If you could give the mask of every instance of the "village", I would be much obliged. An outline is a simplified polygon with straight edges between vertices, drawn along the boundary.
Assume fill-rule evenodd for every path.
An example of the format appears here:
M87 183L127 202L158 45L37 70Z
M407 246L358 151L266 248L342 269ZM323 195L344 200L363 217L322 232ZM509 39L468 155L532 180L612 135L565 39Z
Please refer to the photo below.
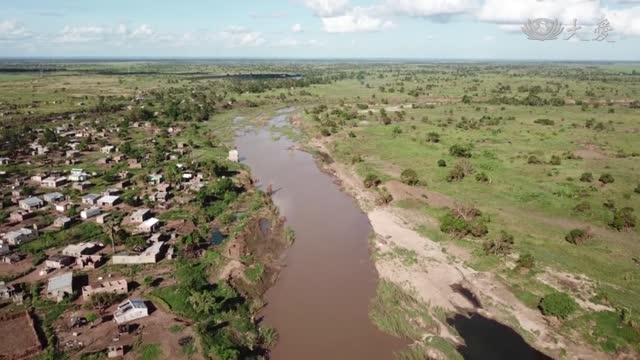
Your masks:
M98 352L112 358L123 357L143 335L162 338L175 318L142 295L143 289L171 277L177 242L194 231L194 224L188 220L189 210L185 210L207 184L221 180L189 157L194 146L179 141L160 154L160 161L153 159L155 166L148 166L154 154L142 150L145 144L138 145L138 156L128 156L121 146L130 146L131 142L115 141L121 129L114 127L98 130L93 123L70 121L53 128L34 129L37 139L11 157L0 158L3 200L1 204L0 245L0 299L3 308L10 305L19 309L28 301L30 308L40 300L50 304L65 304L52 326L58 346L66 352L83 349L82 353ZM28 359L45 349L46 345L33 312L26 308L0 316L0 354L8 359ZM150 137L161 130L152 124L134 122L130 128ZM193 346L193 331L175 340L183 346ZM230 164L238 162L238 151L232 149L222 161ZM170 137L179 135L181 128L169 128Z

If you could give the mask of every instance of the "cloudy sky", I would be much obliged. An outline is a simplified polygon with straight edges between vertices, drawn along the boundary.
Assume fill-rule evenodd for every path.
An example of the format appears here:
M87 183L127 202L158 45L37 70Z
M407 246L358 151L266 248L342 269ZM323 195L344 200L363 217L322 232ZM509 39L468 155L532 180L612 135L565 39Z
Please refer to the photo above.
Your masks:
M234 0L0 0L0 57L42 56L69 57L76 56L99 57L233 57L269 58L391 58L458 59L609 60L640 60L640 0ZM555 41L530 41L520 28L527 20L541 17L558 19L566 29ZM579 28L572 37L567 30L574 27L574 18ZM606 33L607 37L601 41L592 40Z

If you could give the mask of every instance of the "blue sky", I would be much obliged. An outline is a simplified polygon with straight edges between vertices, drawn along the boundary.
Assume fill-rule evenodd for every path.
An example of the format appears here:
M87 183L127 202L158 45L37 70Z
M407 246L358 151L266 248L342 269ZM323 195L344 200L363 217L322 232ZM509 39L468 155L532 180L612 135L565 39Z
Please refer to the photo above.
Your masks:
M433 59L527 59L550 60L640 60L640 0L326 0L187 0L179 1L157 0L0 0L0 57L34 56L189 57L325 58L410 58ZM529 41L520 28L528 19L537 17L558 19L567 29L576 18L581 28L573 38L565 40L565 33L556 41ZM612 29L605 41L591 41L598 22L607 19Z

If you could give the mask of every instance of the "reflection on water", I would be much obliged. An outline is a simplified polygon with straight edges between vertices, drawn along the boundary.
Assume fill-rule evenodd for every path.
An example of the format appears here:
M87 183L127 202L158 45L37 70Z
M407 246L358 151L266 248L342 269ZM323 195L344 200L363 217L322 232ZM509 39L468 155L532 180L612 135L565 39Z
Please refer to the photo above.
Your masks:
M460 335L465 340L465 345L458 348L458 350L466 360L483 360L487 359L496 360L527 360L552 359L528 345L520 335L512 329L500 323L476 313L468 315L458 314L447 319L448 324L455 328Z

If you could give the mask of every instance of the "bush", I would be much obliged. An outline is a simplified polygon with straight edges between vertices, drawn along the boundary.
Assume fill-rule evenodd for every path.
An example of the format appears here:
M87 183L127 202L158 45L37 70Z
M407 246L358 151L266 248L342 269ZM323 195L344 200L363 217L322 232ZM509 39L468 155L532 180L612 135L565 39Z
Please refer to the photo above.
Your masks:
M510 254L512 250L514 243L514 237L504 231L502 231L497 239L487 240L483 245L484 250L487 255L505 256Z
M543 162L534 155L530 155L528 159L528 164L540 164Z
M635 228L637 223L637 219L632 208L627 207L614 211L614 216L612 220L609 225L613 228L619 231L626 230L626 229Z
M378 189L378 194L375 201L377 205L381 206L382 205L386 205L392 202L393 201L393 197L385 187L382 187Z
M440 141L440 136L438 133L434 132L430 132L427 134L427 138L426 141L428 142L435 143L439 143Z
M350 131L348 135L350 138L356 138L356 134L352 131Z
M561 165L561 158L559 156L555 155L554 154L551 158L550 164L557 166Z
M440 167L446 167L447 165L445 160L441 159L439 161L438 159L437 165ZM640 192L640 186L640 184L636 190L639 190L639 191L636 192Z
M482 213L478 209L471 207L459 206L445 214L440 220L440 230L445 233L453 235L457 237L463 237L467 235L471 235L475 237L482 237L488 233L488 229L486 225L486 220L482 217Z
M552 126L556 123L554 121L549 119L543 118L542 118L534 121L534 123L547 126Z
M581 175L580 180L582 182L592 182L593 180L593 174L590 172L586 172Z
M516 262L518 268L526 269L530 270L534 268L535 266L535 258L530 254L521 254Z
M330 130L326 128L322 128L321 131L321 135L325 136L326 137L330 136L331 134Z
M586 213L591 211L591 205L587 202L581 202L574 207L574 211L580 213Z
M592 238L591 230L587 229L573 229L565 236L565 240L570 243L574 245L581 245L583 244L587 241Z
M638 184L636 188L635 187L634 192L640 194L640 184Z
M450 182L456 181L460 181L464 179L465 175L464 169L458 164L457 163L454 167L449 173L447 177L447 181Z
M365 177L364 182L364 184L366 188L376 187L381 184L381 180L380 179L377 175L373 174L369 174Z
M457 157L465 158L469 158L473 155L471 155L471 150L469 146L464 146L456 144L452 146L451 146L449 150L450 155Z
M545 316L553 316L561 319L565 319L574 312L578 309L578 305L572 297L565 293L559 292L554 292L542 298L539 304L539 308Z
M475 180L479 182L489 182L489 177L485 174L487 173L482 172L477 174L476 173Z
M603 184L607 184L614 183L615 179L614 178L611 174L605 173L600 176L599 181L603 183Z
M406 184L409 185L418 185L420 181L419 181L417 173L412 169L405 169L401 174L401 181Z

